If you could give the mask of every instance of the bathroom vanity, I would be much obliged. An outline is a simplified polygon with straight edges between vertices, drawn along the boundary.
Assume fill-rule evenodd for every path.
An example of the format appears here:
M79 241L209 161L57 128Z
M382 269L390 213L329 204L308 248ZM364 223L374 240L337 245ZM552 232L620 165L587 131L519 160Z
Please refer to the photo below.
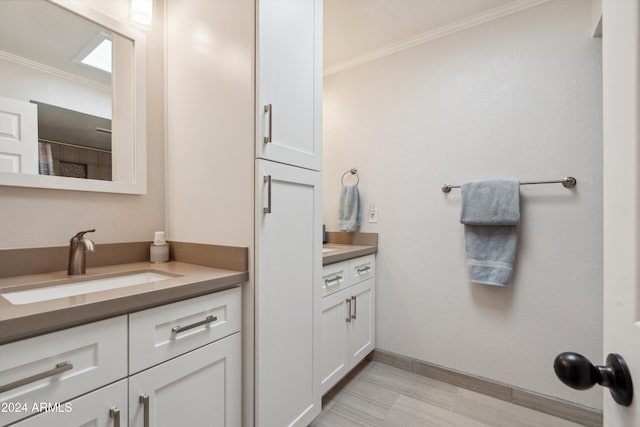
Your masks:
M321 391L323 395L330 389L375 348L375 253L378 247L330 244L324 247L324 263L322 277L322 305L321 326L322 331L321 364Z
M33 426L80 426L92 422L102 426L194 425L205 418L215 425L241 425L241 283L248 279L248 273L173 261L156 265L144 262L88 269L88 278L59 279L64 272L39 274L0 279L0 351L3 361L0 377L0 425ZM50 287L41 285L53 283L63 288L81 286L90 279L102 285L107 280L151 272L165 279L106 290L49 299L40 291ZM21 303L20 298L40 299Z

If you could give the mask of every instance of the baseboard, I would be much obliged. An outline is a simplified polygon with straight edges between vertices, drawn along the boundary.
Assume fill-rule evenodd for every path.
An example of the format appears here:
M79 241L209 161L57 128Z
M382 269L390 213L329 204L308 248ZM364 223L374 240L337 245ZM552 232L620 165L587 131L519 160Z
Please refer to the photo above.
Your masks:
M601 427L603 423L602 412L595 409L549 396L543 395L485 378L475 376L462 372L390 352L384 350L376 349L368 357L372 360L456 386L467 389L509 402L560 418L581 424L588 427Z

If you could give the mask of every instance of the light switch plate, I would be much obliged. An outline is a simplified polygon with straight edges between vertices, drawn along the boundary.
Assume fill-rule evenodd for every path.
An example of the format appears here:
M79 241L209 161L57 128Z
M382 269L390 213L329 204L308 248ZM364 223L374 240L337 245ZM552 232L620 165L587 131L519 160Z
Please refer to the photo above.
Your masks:
M378 217L377 208L373 206L369 208L369 223L377 223L378 221Z

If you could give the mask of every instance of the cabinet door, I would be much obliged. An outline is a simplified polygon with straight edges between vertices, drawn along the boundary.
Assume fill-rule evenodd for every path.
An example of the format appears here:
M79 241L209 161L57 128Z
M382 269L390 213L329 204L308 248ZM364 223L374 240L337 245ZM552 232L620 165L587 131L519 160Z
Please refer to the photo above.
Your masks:
M156 366L131 377L129 381L129 427L141 427L148 425L155 427L174 427L178 426L205 427L239 426L241 422L241 349L240 332Z
M86 426L105 427L127 426L127 380L125 379L68 402L54 406L52 412L45 412L17 423L13 427L82 427Z
M258 0L257 62L258 98L256 149L257 157L320 171L322 164L322 133L321 129L322 109L322 0Z
M257 163L256 262L256 343L257 423L260 427L307 426L319 412L321 404L319 347L320 335L321 248L322 244L321 173L258 159Z
M349 324L349 341L350 367L354 366L362 360L368 353L374 349L375 345L374 314L374 305L375 279L372 278L348 288L351 295L351 321Z
M324 394L332 387L347 373L350 368L349 363L349 356L350 350L348 338L348 330L347 326L351 319L347 319L347 305L346 300L351 297L348 289L323 298L322 303L321 330L322 328L321 343L321 393Z

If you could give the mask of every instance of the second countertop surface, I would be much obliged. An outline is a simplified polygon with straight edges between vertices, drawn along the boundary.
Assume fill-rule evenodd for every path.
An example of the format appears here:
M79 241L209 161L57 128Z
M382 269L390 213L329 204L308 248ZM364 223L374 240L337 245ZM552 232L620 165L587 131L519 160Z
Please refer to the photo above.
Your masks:
M331 243L327 243L323 245L323 266L332 264L366 255L377 253L377 246L343 244Z

